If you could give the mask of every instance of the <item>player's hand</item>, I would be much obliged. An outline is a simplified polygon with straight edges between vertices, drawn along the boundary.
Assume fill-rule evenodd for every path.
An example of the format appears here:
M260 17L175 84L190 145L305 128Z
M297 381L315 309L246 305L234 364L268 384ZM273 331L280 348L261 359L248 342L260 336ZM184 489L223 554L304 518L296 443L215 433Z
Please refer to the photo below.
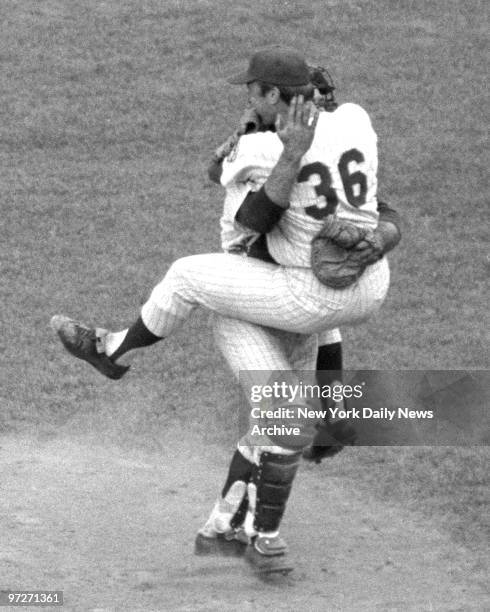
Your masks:
M213 161L218 163L224 160L231 153L238 143L240 136L236 131L232 135L227 138L227 140L217 147L213 155Z
M381 238L375 232L370 232L353 247L351 251L351 257L355 258L360 263L367 265L373 264L383 256L383 244Z
M259 131L262 126L261 121L255 110L251 107L247 107L241 116L238 122L237 129L219 146L215 149L213 156L213 161L218 163L220 162L230 155L237 145L239 140L242 135Z
M276 128L277 134L284 146L284 152L295 158L301 158L308 150L312 143L319 114L318 109L311 101L305 102L303 95L293 97L291 101L286 119L279 116L276 122Z
M240 118L238 124L236 132L238 135L242 135L259 131L261 127L261 121L254 108L247 106Z

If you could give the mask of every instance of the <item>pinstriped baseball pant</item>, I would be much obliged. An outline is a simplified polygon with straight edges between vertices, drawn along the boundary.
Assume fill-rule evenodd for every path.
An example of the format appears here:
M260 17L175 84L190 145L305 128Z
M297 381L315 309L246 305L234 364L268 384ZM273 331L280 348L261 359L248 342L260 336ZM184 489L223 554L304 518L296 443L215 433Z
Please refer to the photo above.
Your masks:
M309 269L282 267L255 259L225 253L186 257L174 262L162 281L155 287L148 301L142 308L142 318L148 329L158 336L165 337L180 327L194 309L200 306L218 313L215 332L221 349L235 376L241 371L264 370L264 377L268 376L267 372L299 369L314 370L317 347L316 333L342 325L357 323L368 317L380 307L386 295L389 283L389 269L385 258L368 268L358 282L344 290L333 290L322 285ZM265 377L262 384L269 382Z
M370 266L356 283L342 290L335 290L322 285L316 278L310 269L283 267L252 258L240 257L226 252L185 257L174 262L163 279L154 289L149 299L142 308L142 319L149 330L158 336L165 337L174 332L189 316L194 309L201 306L224 316L243 320L260 325L302 334L310 334L344 325L354 324L362 321L378 310L386 295L389 283L389 268L385 258Z
M315 372L318 346L317 334L305 335L261 326L242 320L219 316L214 321L214 333L217 346L225 357L232 372L239 381L248 399L252 385L267 385L273 383L275 372L281 371L279 378L293 384L299 384L297 372ZM297 451L287 449L277 444L273 444L268 436L251 435L253 424L263 425L260 420L249 419L249 432L242 437L238 445L241 454L253 463L259 464L260 455L264 450L278 454L292 454ZM304 434L309 440L315 431L305 431Z

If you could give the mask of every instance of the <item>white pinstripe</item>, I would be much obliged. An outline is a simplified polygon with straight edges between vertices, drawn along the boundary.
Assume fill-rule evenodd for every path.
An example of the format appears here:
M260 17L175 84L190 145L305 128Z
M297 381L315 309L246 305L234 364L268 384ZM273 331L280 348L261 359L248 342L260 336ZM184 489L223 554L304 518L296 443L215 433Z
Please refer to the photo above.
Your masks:
M303 334L309 334L362 321L379 309L386 295L389 283L389 268L385 258L370 266L356 283L343 290L335 290L322 285L308 268L288 268L271 264L252 258L241 257L225 253L190 256L174 262L164 278L154 289L148 301L142 308L142 317L145 324L154 334L163 337L168 336L187 319L194 308L201 306L225 316L246 320L258 324Z
M226 359L234 375L240 382L249 401L248 392L253 385L270 385L276 380L294 385L300 382L297 372L311 372L315 370L317 350L317 334L303 335L265 327L242 320L219 316L214 321L215 340ZM250 420L250 431L241 438L238 446L242 454L251 461L258 464L261 452L265 450L279 454L292 454L297 451L273 445L267 436L249 435L253 424L264 425L259 421ZM261 408L274 407L263 403ZM311 426L311 423L304 423L303 426ZM250 407L257 406L250 401ZM307 403L300 399L297 403Z
M213 254L189 257L176 261L163 279L154 289L142 312L144 324L157 336L168 336L185 321L195 307L202 306L222 315L215 328L218 343L235 376L241 370L263 370L266 377L270 371L295 369L301 361L313 370L317 347L316 332L330 333L326 339L337 338L336 326L360 322L378 309L385 298L389 282L388 264L384 259L368 268L359 281L347 289L336 291L321 285L309 268L311 238L320 229L322 222L306 213L305 206L316 206L319 210L326 205L325 197L315 194L316 174L308 182L294 185L291 196L291 205L278 224L267 237L270 252L284 267L230 254ZM377 164L376 137L366 113L356 105L345 105L335 113L324 114L319 122L312 146L302 160L302 165L321 160L332 172L332 186L338 194L340 216L350 217L352 221L365 225L376 225L377 217L376 194L376 174ZM221 224L223 247L235 245L234 228L239 241L248 239L251 232L242 232L230 222L236 211L236 205L250 188L257 189L265 180L283 148L276 135L262 132L240 142L236 157L223 165L222 183L228 190ZM348 148L359 146L365 155L365 164L361 168L368 180L366 204L356 210L348 204L336 166L341 154ZM296 342L299 353L293 354L291 342ZM258 138L265 146L257 147Z
M270 382L271 371L289 371L302 368L314 370L317 347L317 332L347 324L359 322L377 310L385 298L389 282L389 268L385 258L368 268L360 279L352 286L342 290L333 290L321 284L308 268L287 268L255 259L229 254L194 255L178 260L173 264L164 278L154 289L148 301L142 308L142 318L145 324L156 336L166 337L182 325L194 309L199 306L210 309L222 316L216 320L216 334L219 345L235 376L242 370L264 370L264 380L259 383L254 379L254 384L266 384ZM258 444L269 447L272 443L255 438L253 446L245 437L240 446L241 451Z
M220 316L215 319L214 332L217 345L225 356L233 374L237 379L241 371L265 371L264 380L254 384L265 384L271 372L281 370L285 371L292 370L302 371L315 370L317 347L317 334L304 335L261 326L243 320Z
M338 343L342 341L342 338L340 330L336 328L337 329L327 330L318 333L318 346L322 346L330 344Z
M223 213L220 221L222 249L226 252L234 252L245 253L248 245L256 239L257 233L238 226L235 222L235 216L244 198L249 191L257 191L267 179L283 147L276 134L271 132L243 135L240 140L232 161L224 160L222 181L226 188L226 192L223 209ZM338 329L323 331L318 340L318 345L331 344L341 341L341 335ZM219 342L225 358L227 344L242 345L233 333L233 325L230 320L226 326L227 342ZM262 369L279 369L281 357L276 351L275 347L270 346L271 356L260 361L270 363ZM253 343L252 334L247 332L242 328L241 333L247 337L247 348ZM250 369L258 370L263 367L252 359ZM295 340L300 346L304 339L295 335ZM311 368L295 366L293 361L292 368L306 370ZM254 353L259 353L261 349L258 344ZM234 364L229 360L230 369L234 370ZM245 173L246 180L238 180ZM242 364L241 369L246 369L246 365ZM288 341L283 333L284 341Z

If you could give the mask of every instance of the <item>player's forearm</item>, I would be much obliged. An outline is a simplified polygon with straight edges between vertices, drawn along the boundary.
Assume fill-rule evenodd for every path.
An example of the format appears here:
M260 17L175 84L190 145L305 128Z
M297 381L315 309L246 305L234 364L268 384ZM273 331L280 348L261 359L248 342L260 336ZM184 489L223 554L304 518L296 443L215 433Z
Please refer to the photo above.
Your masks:
M283 145L283 151L265 184L265 191L268 197L278 206L288 209L291 191L299 170L301 159L311 146L314 136L318 118L318 110L311 101L305 102L303 95L293 97L285 114L279 113L276 122L277 134Z
M282 208L287 209L289 205L290 194L298 173L302 155L298 156L284 151L273 169L264 186L265 191L267 195L274 203Z

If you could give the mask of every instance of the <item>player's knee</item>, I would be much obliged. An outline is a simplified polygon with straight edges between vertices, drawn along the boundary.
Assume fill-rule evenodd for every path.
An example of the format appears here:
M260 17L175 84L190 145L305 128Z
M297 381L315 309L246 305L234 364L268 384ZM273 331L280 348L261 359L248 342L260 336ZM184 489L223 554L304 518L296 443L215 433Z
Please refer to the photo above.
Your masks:
M166 275L167 278L177 278L185 275L189 266L188 265L190 257L184 257L176 260L172 263Z

